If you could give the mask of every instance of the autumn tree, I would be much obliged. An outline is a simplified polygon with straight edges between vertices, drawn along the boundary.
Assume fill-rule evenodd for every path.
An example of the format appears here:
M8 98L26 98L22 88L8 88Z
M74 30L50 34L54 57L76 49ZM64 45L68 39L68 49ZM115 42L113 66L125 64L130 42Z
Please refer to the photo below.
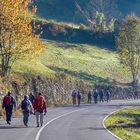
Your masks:
M33 30L33 22L30 16L30 12L28 8L31 3L31 0L0 0L0 62L0 76L5 76L9 70L10 70L12 65L16 60L21 59L25 59L25 57L29 57L29 56L33 57L36 54L40 53L44 47L44 46L40 39L40 34L36 35L34 29L36 28L35 26Z
M132 74L133 79L132 84L135 90L138 84L139 77L140 59L140 19L134 15L129 15L125 20L122 25L121 30L117 38L116 37L117 48L119 56L120 62L129 67Z

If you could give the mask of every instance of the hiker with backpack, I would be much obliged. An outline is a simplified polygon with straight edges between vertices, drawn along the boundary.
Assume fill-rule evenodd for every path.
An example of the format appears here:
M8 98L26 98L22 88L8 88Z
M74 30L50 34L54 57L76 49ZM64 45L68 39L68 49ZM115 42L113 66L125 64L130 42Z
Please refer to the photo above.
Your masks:
M27 95L25 95L24 98L21 103L21 107L23 114L23 122L26 127L28 127L28 120L30 113L31 115L33 111L33 107L31 101L29 100Z
M98 103L98 93L99 93L98 89L96 89L93 95L95 105L96 104Z
M99 89L99 100L100 102L104 102L104 93L103 89Z
M77 97L78 106L80 106L81 100L82 97L80 92L78 90Z
M36 98L35 99L34 104L35 116L36 114L37 127L42 126L43 126L43 115L46 115L47 111L46 108L47 110L46 104L46 100L44 96L43 96L40 92Z
M110 96L110 92L108 88L105 94L107 103L109 103L107 102L111 99Z
M76 100L77 94L76 90L73 90L71 95L72 97L73 106L74 105L76 105Z
M15 109L16 107L16 101L14 97L12 96L11 92L7 92L9 93L3 98L2 106L3 110L4 108L6 112L6 120L7 124L11 125L9 124L11 124L11 120L14 107Z
M91 104L92 98L92 91L89 91L87 97L88 95L88 103Z

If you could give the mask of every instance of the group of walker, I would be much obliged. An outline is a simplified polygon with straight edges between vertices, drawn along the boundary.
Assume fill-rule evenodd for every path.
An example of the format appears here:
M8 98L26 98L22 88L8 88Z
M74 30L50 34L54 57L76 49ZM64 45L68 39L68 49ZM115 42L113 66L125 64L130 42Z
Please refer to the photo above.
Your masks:
M37 115L36 116L37 127L42 126L43 126L43 115L46 115L47 112L46 101L45 97L40 93L37 94L39 95L35 98L33 94L31 92L28 98L28 95L25 95L23 100L22 101L20 106L23 113L23 122L25 126L28 126L28 119L31 114ZM13 114L14 107L16 110L16 99L12 96L11 92L7 92L9 93L3 98L2 107L6 112L6 120L7 124L11 125L12 112ZM88 95L87 93L88 99L88 103L91 104L92 100L93 99L94 99L94 103L97 104L99 102L97 101L104 102L106 99L107 103L110 99L110 94L109 90L104 91L103 89L97 89L94 91L89 91ZM73 90L72 95L72 99L73 105L79 104L77 105L80 106L82 97L82 95L79 91Z
M42 126L43 124L43 115L45 115L47 111L46 103L46 99L44 97L41 93L38 93L38 96L35 98L33 94L31 93L28 98L28 95L25 95L24 98L21 103L21 109L23 113L23 122L26 127L28 127L28 119L31 114L37 115L36 116L37 127ZM11 125L11 120L14 108L16 109L17 105L16 104L16 100L12 94L10 93L12 92L8 92L8 93L3 99L2 106L3 110L4 108L6 112L6 120L7 124Z
M100 89L96 89L94 90L90 90L87 95L89 105L90 103L91 105L92 99L96 105L98 102L98 101L101 102L107 101L108 104L109 100L111 100L111 95L109 90L108 89L106 90ZM79 91L73 90L71 96L72 96L72 100L73 104L74 105L78 104L79 107L81 102L82 96L82 95Z
M78 90L78 92L75 90L73 90L72 95L72 99L73 105L76 105L78 102L78 106L80 106L81 102L82 95L81 94Z
M109 100L111 100L111 95L109 90L108 89L106 90L101 89L97 89L94 91L89 91L87 97L88 95L88 102L90 105L93 98L95 104L99 103L98 102L98 101L101 102L107 101L108 104Z

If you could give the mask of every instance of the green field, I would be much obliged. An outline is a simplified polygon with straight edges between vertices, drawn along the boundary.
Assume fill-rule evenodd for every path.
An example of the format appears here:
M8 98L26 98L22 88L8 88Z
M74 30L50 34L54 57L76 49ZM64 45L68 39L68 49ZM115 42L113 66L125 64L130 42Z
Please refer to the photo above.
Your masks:
M33 60L26 60L17 62L13 67L13 72L25 74L24 73L35 75L49 76L54 74L55 73L64 73L69 75L75 78L81 79L88 82L93 83L121 83L119 82L126 83L131 81L130 76L129 71L120 66L116 53L111 51L99 48L95 46L93 46L82 44L74 44L59 42L51 41L47 41L46 44L46 48L44 52L38 57Z
M120 111L117 113L115 113L112 115L106 120L105 119L105 124L107 128L118 136L122 138L124 140L139 140L140 138L140 107L130 107L132 108L125 109L121 111Z

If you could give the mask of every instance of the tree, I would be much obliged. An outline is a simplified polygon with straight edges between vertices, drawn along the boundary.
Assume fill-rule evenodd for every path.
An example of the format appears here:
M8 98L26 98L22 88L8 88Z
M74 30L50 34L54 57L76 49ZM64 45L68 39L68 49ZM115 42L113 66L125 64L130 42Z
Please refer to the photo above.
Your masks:
M133 79L132 84L134 88L135 89L138 85L139 74L140 62L140 20L139 18L132 14L132 15L127 16L121 27L120 33L119 34L116 39L117 46L117 50L119 55L120 62L129 67L132 74Z
M80 5L80 1L79 3L78 0L76 0L75 3L78 10L86 20L89 24L91 27L94 22L97 22L99 21L96 21L97 13L98 12L101 18L105 20L101 22L103 23L108 22L106 23L110 22L111 19L115 17L115 18L119 16L117 15L121 15L121 14L118 9L116 0L90 0L83 6ZM104 24L100 24L96 23L97 26L100 26L97 28L101 29L103 25ZM102 17L103 16L105 17Z
M44 46L40 39L40 34L36 35L35 34L35 30L33 30L32 23L33 23L31 17L30 18L30 13L28 7L31 3L31 0L0 0L0 62L1 60L0 67L0 76L5 76L7 73L11 68L13 63L17 60L22 58L23 60L26 57L32 56L41 52L44 47Z

